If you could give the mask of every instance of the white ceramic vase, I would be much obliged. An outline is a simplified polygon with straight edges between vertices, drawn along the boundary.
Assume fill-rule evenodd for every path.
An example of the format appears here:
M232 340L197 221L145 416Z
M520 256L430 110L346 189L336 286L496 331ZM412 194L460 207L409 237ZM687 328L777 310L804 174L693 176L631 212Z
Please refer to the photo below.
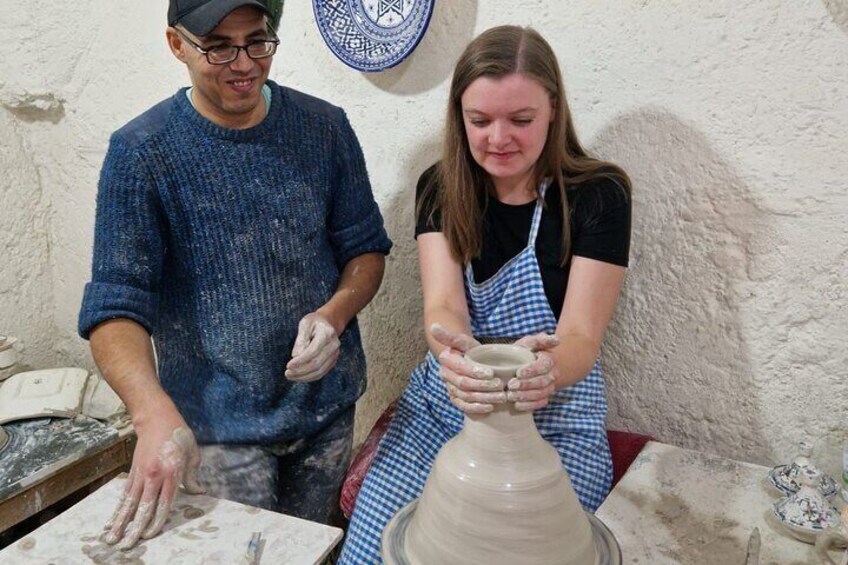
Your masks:
M437 457L407 528L403 542L405 557L410 565L444 565L478 563L488 565L592 565L598 561L590 523L576 496L556 450L539 435L531 413L516 412L510 402L485 415L467 415L462 431L444 446ZM505 385L518 369L532 362L536 356L527 349L511 345L483 345L468 352L466 356L477 363L490 367Z

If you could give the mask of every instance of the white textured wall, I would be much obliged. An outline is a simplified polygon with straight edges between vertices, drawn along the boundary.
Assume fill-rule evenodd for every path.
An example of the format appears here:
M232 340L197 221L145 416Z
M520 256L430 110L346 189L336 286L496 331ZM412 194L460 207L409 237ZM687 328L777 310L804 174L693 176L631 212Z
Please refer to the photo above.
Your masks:
M628 281L605 347L612 426L649 433L664 441L764 463L789 457L794 443L841 423L848 405L848 226L848 63L848 0L719 2L590 0L571 1L439 0L429 32L415 54L399 67L378 75L357 74L335 59L322 43L307 0L288 0L281 25L282 43L271 77L346 108L364 147L375 191L395 243L383 289L363 319L372 388L360 405L360 434L401 390L423 351L419 287L413 233L413 195L416 176L437 157L447 84L453 62L470 37L494 24L532 24L548 38L560 56L578 129L587 147L625 167L634 179L634 237ZM85 0L70 2L0 0L0 155L2 198L0 228L8 240L0 282L0 329L24 337L33 361L91 365L86 346L75 335L76 312L88 273L97 175L110 132L185 83L185 73L167 52L164 39L165 1Z
M16 120L6 112L0 111L0 232L3 241L0 263L0 334L14 336L27 346L19 357L19 365L46 366L52 364L51 346L55 336L52 313L53 294L49 261L48 208L42 189L38 172L33 164L31 154L20 135Z

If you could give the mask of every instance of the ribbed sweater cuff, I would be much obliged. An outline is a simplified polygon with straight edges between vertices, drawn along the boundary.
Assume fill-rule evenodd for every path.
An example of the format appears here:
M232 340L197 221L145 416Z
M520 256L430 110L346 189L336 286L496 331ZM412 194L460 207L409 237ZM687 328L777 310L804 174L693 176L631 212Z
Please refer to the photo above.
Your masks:
M329 234L336 251L336 255L339 265L343 265L355 257L366 253L377 252L388 254L392 245L385 232L381 215L376 205L367 216L357 223L353 225L340 230L333 231Z
M109 319L124 318L130 319L140 324L152 335L154 326L153 322L158 303L158 295L134 287L107 283L91 282L86 285L80 313L78 328L79 335L87 340L95 326Z

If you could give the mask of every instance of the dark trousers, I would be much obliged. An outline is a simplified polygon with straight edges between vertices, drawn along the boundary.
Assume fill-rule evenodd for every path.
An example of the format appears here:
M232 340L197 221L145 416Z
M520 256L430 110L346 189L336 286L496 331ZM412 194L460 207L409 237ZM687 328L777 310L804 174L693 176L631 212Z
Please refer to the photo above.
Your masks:
M320 432L311 437L272 445L255 445L217 444L200 446L202 460L199 477L208 495L250 505L325 524L332 524L338 512L340 488L351 460L355 409L351 407Z

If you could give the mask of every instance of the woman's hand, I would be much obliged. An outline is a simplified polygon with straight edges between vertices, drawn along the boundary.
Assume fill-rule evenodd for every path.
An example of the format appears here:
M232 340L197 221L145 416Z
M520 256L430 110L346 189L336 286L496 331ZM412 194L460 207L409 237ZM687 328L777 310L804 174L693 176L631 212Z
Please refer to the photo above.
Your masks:
M465 413L472 414L483 414L491 412L496 404L501 404L507 401L507 394L504 390L504 384L500 379L494 378L492 371L465 358L464 353L480 344L474 338L465 334L451 332L437 324L433 324L430 331L433 338L446 347L439 356L441 367L440 375L445 382L452 403Z
M550 397L556 390L556 367L553 357L547 352L560 344L559 338L555 335L540 333L531 336L527 336L515 342L515 345L525 347L536 353L536 359L533 363L517 372L516 376L507 383L507 400L515 403L515 409L519 411L535 411L547 405Z

